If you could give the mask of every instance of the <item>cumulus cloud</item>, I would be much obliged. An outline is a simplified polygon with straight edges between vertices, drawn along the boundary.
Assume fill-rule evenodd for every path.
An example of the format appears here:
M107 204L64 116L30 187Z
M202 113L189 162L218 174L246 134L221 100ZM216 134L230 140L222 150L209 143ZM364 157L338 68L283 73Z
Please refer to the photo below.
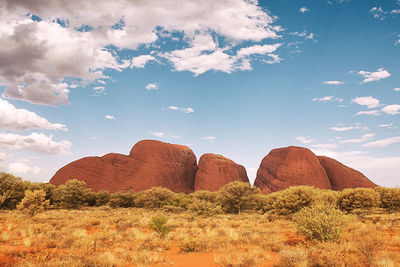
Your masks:
M189 113L193 113L194 111L195 110L190 107L185 108L185 107L169 106L168 109L175 111L179 111L183 112L187 114Z
M7 101L0 98L0 128L9 130L18 131L22 131L30 129L37 129L56 130L69 131L64 124L55 123L51 123L46 119L40 116L33 112L29 111L25 109L18 109Z
M5 149L14 150L26 150L33 151L38 153L51 154L66 154L72 146L71 142L64 140L58 142L53 140L53 136L51 135L47 136L42 133L35 133L35 132L27 136L20 135L11 133L5 134L4 133L0 134L0 147Z
M352 143L360 143L365 142L369 140L375 136L377 134L367 134L363 135L360 139L352 139L344 140L340 141L341 144Z
M357 73L359 74L365 78L361 83L366 83L376 81L390 77L392 75L388 71L383 68L378 68L378 69L376 72L360 71Z
M147 84L145 88L147 89L145 90L158 90L159 88L159 84L157 83L150 83L148 84Z
M394 88L394 91L399 92L400 92L400 88Z
M0 73L1 85L6 87L4 95L10 98L25 100L32 103L50 105L68 104L69 91L78 84L84 86L90 83L102 83L110 78L104 73L109 70L121 71L126 68L143 68L148 62L168 58L176 70L188 70L197 75L209 70L223 71L229 73L236 70L248 70L251 59L241 59L233 53L243 43L265 42L266 39L275 39L279 37L278 32L283 29L278 25L274 25L276 18L258 5L257 1L229 0L214 1L210 0L202 1L191 0L181 1L138 1L122 0L118 1L98 0L80 1L76 0L60 1L24 1L5 0L0 3L0 44L2 48L0 52ZM128 59L120 57L120 50L136 50L140 47L149 47L160 48L164 38L177 38L173 33L182 34L179 38L183 43L182 54L177 50L166 53L158 51ZM224 47L215 46L209 50L201 49L195 52L185 49L197 47L197 35L224 39ZM34 14L41 18L40 22L25 14ZM277 54L266 55L272 58L271 62L277 62ZM229 54L224 50L233 50Z
M385 106L382 110L384 112L391 115L395 115L400 114L400 105L387 105L389 106Z
M363 145L364 147L373 148L383 148L395 143L399 143L400 141L400 136L398 137L393 137L376 141L371 142Z
M314 98L311 100L315 101L324 102L326 103L327 102L341 102L345 101L343 99L332 96L324 96L326 97L318 98Z
M154 132L151 134L157 137L163 137L165 134L166 133L160 132Z
M215 142L216 141L216 137L212 136L206 136L201 138L203 140L205 140L211 142Z
M306 138L306 137L299 136L299 137L294 138L299 141L303 144L306 144L314 142L316 140Z
M356 116L365 115L376 116L380 115L380 112L377 110L371 110L367 111L360 111L353 115Z
M8 166L8 170L10 173L17 174L38 174L43 171L43 170L37 167L32 167L22 162L13 162L15 163L10 163Z
M305 13L310 11L307 7L303 6L305 7L301 7L299 10L300 13Z
M104 118L108 120L115 120L115 117L112 115L106 115Z
M336 86L344 84L344 82L332 80L333 81L325 81L322 83L329 85L336 85Z
M355 103L363 106L367 106L369 109L378 107L379 105L380 107L380 103L379 99L373 98L372 96L368 96L366 97L357 97L351 100L352 103Z

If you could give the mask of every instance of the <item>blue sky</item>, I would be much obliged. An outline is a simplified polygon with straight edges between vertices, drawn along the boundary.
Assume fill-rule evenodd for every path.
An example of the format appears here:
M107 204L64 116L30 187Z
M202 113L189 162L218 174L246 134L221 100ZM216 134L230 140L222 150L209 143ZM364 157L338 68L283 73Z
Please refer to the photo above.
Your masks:
M308 147L318 155L327 155L363 172L377 184L400 187L400 1L322 0L286 1L282 0L258 1L225 0L217 1L152 1L134 2L123 0L113 3L106 1L38 1L34 6L28 1L7 1L0 3L0 169L33 181L48 181L61 166L85 156L102 155L111 152L127 154L136 142L143 139L154 139L187 145L192 148L198 158L204 153L222 154L245 166L251 182L263 157L273 148L295 145Z

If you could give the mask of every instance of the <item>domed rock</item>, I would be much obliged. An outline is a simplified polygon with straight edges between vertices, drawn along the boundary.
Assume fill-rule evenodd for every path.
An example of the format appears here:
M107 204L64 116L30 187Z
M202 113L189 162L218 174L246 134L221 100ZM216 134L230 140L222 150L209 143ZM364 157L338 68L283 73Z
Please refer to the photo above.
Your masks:
M317 156L322 166L325 170L330 180L331 184L333 190L342 190L347 188L366 187L376 187L376 185L360 172L344 165L341 163L331 158L323 156Z
M128 189L135 191L139 191L148 189L154 186L161 186L169 189L175 192L193 192L195 174L197 167L196 158L192 150L185 146L170 144L158 141L148 140L144 140L137 143L132 149L129 156L119 154L111 153L101 157L88 157L73 162L60 169L50 180L51 184L59 185L64 183L70 179L78 179L86 182L89 188L95 191L106 190L111 192L122 191Z
M225 157L220 155L212 154L208 153L201 156L199 160L198 169L195 179L195 183L194 190L201 190L216 191L229 182L238 181L250 183L247 175L246 170L242 165L237 164L233 161Z
M332 189L330 181L324 169L321 165L316 155L308 149L300 147L290 146L289 147L274 149L263 159L257 172L257 176L254 185L260 188L263 193L267 193L282 190L291 186L305 185L314 186L323 189Z

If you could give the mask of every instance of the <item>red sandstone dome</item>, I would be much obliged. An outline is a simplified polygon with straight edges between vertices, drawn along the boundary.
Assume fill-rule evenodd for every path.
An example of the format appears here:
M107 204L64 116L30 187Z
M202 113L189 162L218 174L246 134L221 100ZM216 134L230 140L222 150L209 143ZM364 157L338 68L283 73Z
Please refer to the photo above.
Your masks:
M257 176L255 182L255 186L259 187L265 193L279 191L291 186L302 185L308 185L323 189L342 190L346 188L367 187L373 187L377 186L361 173L344 165L337 161L328 157L321 156L317 156L308 149L300 147L291 146L283 148L274 149L263 159L257 172Z
M257 172L257 176L254 185L260 188L263 193L273 192L285 189L291 186L304 185L314 186L323 189L332 189L330 181L315 154L309 150L301 147L289 146L290 147L274 149L263 159Z
M111 192L122 191L128 189L135 191L139 191L148 189L154 186L161 186L169 189L175 192L193 192L195 174L197 167L196 157L191 149L185 146L170 144L158 141L148 140L144 140L137 143L132 149L129 156L114 153L106 155L102 157L88 157L73 162L63 167L51 178L50 183L56 185L64 184L68 179L78 179L86 182L89 188L95 191L106 190Z
M325 170L331 182L332 188L334 190L342 190L347 188L366 187L374 187L378 186L368 179L368 178L358 171L346 166L335 160L331 158L323 156L317 156L322 166Z
M245 168L241 165L237 164L233 161L223 156L209 153L201 156L199 160L198 169L195 179L195 183L194 190L201 190L216 191L226 184L230 182L237 181L245 182L249 183L248 177Z

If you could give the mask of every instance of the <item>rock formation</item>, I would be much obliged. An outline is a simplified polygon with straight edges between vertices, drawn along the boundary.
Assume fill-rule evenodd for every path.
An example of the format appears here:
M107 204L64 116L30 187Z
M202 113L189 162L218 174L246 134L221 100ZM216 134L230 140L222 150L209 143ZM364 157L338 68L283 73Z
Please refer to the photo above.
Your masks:
M339 162L331 158L323 156L317 156L323 168L325 169L326 173L329 178L333 190L342 190L347 188L366 187L376 187L376 185L368 179L368 178L358 171L346 166Z
M51 184L59 185L64 183L70 179L78 179L86 182L89 188L94 191L107 190L111 192L129 190L138 191L148 189L154 186L161 186L169 189L175 192L193 192L195 174L197 167L196 157L191 149L185 146L170 144L158 141L148 140L144 140L137 143L132 149L129 156L114 153L108 154L102 157L88 157L73 162L63 167L54 175L50 181Z
M323 189L332 189L330 181L325 172L318 159L313 152L305 148L300 147L290 146L290 147L274 149L263 159L257 172L257 176L254 185L260 188L263 193L267 193L282 190L291 186L304 185L314 186Z
M205 154L200 157L198 166L198 170L195 179L195 183L194 190L200 190L217 191L221 187L226 184L233 181L249 182L246 170L242 165L237 164L233 161L227 158L220 155L212 154Z

